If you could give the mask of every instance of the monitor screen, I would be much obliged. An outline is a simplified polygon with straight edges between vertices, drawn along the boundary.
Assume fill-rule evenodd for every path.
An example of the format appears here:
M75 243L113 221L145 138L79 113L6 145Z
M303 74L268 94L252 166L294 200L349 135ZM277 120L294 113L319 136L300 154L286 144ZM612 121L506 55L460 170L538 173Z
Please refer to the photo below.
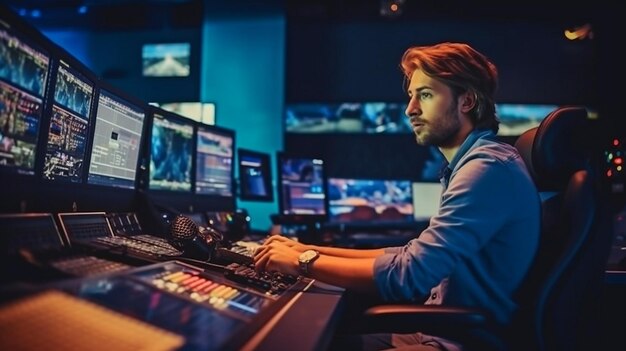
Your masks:
M48 77L50 62L49 54L40 48L30 43L23 37L14 31L7 23L0 21L0 172L34 175L36 150L43 111L43 103Z
M328 178L328 192L329 221L336 223L400 223L413 221L413 203L410 180L385 180L363 179Z
M279 191L279 206L280 214L284 216L305 216L326 217L326 196L324 183L325 179L324 170L324 163L322 159L309 157L291 156L282 153L278 153L277 158L278 170L278 174L280 182Z
M438 214L442 190L442 186L440 183L428 182L414 182L412 185L413 205L414 211L414 217L416 221L425 221Z
M215 103L205 102L170 102L168 103L151 103L154 105L160 107L165 110L190 118L196 121L211 125L215 125L215 113L216 107Z
M94 82L88 78L71 65L62 60L59 63L53 90L54 97L46 146L43 173L44 179L71 182L82 182L83 166L89 135L90 119L94 89Z
M147 44L143 45L142 53L143 71L143 76L158 77L185 77L190 75L190 43L159 43L157 44Z
M405 115L406 103L372 102L345 102L341 103L305 103L287 104L285 111L285 131L291 133L410 133L412 129L408 120Z
M194 126L194 122L190 120L174 114L155 108L153 114L150 150L149 181L149 190L156 190L191 192L192 186L191 180Z
M141 143L146 110L144 106L130 100L117 93L101 88L99 94L96 112L95 127L88 177L88 183L93 184L132 189L135 188Z
M496 113L501 123L499 127L498 135L503 136L519 136L527 130L538 126L540 123L548 114L556 109L558 105L519 104L496 104Z
M242 200L273 201L272 175L271 170L271 159L269 154L238 148L238 167L240 191L239 195Z
M234 131L207 125L200 124L198 128L196 148L196 177L195 182L196 194L207 195L215 195L225 197L233 197L233 169L234 147Z
M0 214L0 253L11 256L16 255L23 249L28 249L36 253L47 251L53 251L61 249L64 245L63 237L58 230L53 217L52 213L27 213L23 214Z

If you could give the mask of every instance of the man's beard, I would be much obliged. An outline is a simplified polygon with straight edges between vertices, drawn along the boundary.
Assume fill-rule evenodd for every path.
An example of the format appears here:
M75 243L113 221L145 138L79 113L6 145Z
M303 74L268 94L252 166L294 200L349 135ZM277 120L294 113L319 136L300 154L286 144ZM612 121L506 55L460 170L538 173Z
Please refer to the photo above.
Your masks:
M459 117L456 111L457 108L456 103L448 109L443 117L429 122L423 126L420 134L415 133L417 144L424 146L434 146L439 147L448 145L455 138L461 127Z

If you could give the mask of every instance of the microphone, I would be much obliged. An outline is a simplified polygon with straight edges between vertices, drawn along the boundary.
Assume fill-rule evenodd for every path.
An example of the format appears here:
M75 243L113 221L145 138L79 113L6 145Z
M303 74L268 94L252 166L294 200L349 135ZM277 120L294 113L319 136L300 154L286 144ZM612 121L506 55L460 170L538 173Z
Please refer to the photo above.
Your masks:
M191 239L199 233L199 228L197 224L190 218L186 216L182 215L177 215L171 224L170 229L170 233L172 237L175 241L183 242Z
M218 231L210 227L203 227L199 226L189 217L180 214L175 217L170 226L170 238L171 244L182 251L184 256L191 258L205 261L209 261L212 257L216 247L223 239L223 235Z

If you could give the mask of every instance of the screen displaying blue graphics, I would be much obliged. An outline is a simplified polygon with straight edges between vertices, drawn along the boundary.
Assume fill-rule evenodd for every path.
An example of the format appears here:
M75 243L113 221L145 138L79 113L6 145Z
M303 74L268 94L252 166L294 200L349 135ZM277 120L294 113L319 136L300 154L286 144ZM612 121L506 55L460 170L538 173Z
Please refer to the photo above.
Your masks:
M234 132L221 131L216 128L200 125L198 128L196 154L196 194L215 195L229 197L233 196L233 190L232 186L233 180L234 135Z
M371 102L344 102L342 103L291 103L286 105L284 119L285 131L289 133L394 133L412 133L412 128L406 113L407 103ZM554 104L539 104L521 103L517 104L505 103L498 103L496 107L496 113L501 122L498 134L502 136L520 136L524 131L537 126L551 112L559 106Z
M498 135L505 136L519 136L527 130L538 126L540 123L548 114L556 109L558 105L517 104L496 104L496 114L501 123L499 128Z
M270 155L268 154L240 148L238 151L238 167L240 183L240 198L246 200L273 201L272 177L270 161Z
M279 154L279 171L281 192L280 205L281 214L286 215L326 215L326 195L324 187L324 165L323 160L315 158L297 157L290 157L285 155Z
M81 182L84 160L89 133L91 105L94 88L94 84L64 61L60 61L54 87L54 98L44 161L43 178L50 180L57 180L73 182Z
M156 112L153 115L153 121L151 139L149 177L149 189L154 190L158 190L181 191L190 192L192 188L191 180L192 164L193 140L193 121L186 122L181 119L170 118L164 114Z
M405 115L406 103L369 102L359 103L345 102L336 104L320 103L310 103L288 104L285 109L285 131L292 133L408 133L412 130L409 122Z
M147 44L143 45L142 53L143 67L143 75L155 77L182 77L189 76L190 72L190 43L160 43L158 44Z
M48 79L48 74L50 59L47 53L31 45L14 33L0 21L0 171L29 175L34 174L36 150L43 111L43 101L45 89Z
M328 188L329 218L330 222L343 223L378 223L382 222L391 223L412 222L414 216L411 180L385 180L332 178L328 178Z
M139 153L141 145L143 126L145 119L145 108L136 105L117 95L101 88L99 95L92 151L87 183L134 189L139 161Z

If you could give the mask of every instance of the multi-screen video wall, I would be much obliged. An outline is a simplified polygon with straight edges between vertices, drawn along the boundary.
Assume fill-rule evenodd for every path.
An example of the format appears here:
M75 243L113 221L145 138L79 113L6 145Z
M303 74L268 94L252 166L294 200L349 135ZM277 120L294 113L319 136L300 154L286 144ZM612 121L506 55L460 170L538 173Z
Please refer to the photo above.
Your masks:
M366 133L370 134L381 133L412 133L411 124L405 114L407 103L367 102L345 102L343 103L300 103L288 104L285 109L284 124L286 133ZM520 104L500 103L496 105L496 113L500 121L499 136L520 136L524 131L537 126L552 111L556 109L559 105L543 104Z
M185 117L168 107L149 104L101 79L74 57L13 14L3 13L0 30L0 176L6 190L1 210L6 212L124 211L131 211L145 204L136 201L137 194L146 195L154 202L181 212L221 210L234 210L237 197L250 201L273 201L274 184L278 185L278 212L287 216L309 216L317 220L346 223L358 222L363 219L346 217L356 201L374 205L381 218L391 218L389 213L398 210L401 217L392 220L408 221L414 218L411 180L399 181L353 177L349 179L328 179L323 159L309 157L294 150L288 154L281 152L274 155L253 150L236 149L235 131ZM330 125L343 131L390 132L411 132L403 116L402 104L366 104L343 104L317 121L311 116L336 106L300 106L299 110L288 107L287 112L298 124L319 125L327 132ZM272 156L276 158L276 173L272 172ZM381 195L379 186L388 190ZM235 178L235 167L241 175ZM279 181L272 182L273 173ZM288 126L286 133L294 131ZM434 174L422 178L435 178Z
M147 194L158 202L177 207L180 211L231 210L235 208L237 197L250 201L274 201L274 185L278 193L278 213L300 215L310 212L333 223L346 223L370 220L383 222L419 220L433 215L439 200L438 175L443 158L435 148L416 147L408 120L405 116L406 102L286 103L284 120L285 148L293 158L291 164L314 164L313 159L323 163L324 173L321 183L282 178L286 169L276 154L276 182L272 181L272 155L252 150L236 151L235 131L215 126L215 104L193 105L201 114L195 120L183 117L178 106L153 106L117 89L98 77L80 62L13 14L3 13L0 31L0 173L2 184L17 184L5 190L8 196L1 206L4 211L98 210L113 205L126 210L138 205L132 200L137 193ZM496 109L501 122L500 135L514 137L539 123L556 105L516 104L497 104ZM364 147L359 135L377 136L366 141L377 145L375 149ZM145 49L149 56L157 57L156 49ZM161 62L178 55L162 55ZM365 216L364 206L374 208ZM412 150L405 155L393 150ZM146 58L147 67L157 64ZM209 124L200 122L208 116ZM239 179L234 176L237 167Z

